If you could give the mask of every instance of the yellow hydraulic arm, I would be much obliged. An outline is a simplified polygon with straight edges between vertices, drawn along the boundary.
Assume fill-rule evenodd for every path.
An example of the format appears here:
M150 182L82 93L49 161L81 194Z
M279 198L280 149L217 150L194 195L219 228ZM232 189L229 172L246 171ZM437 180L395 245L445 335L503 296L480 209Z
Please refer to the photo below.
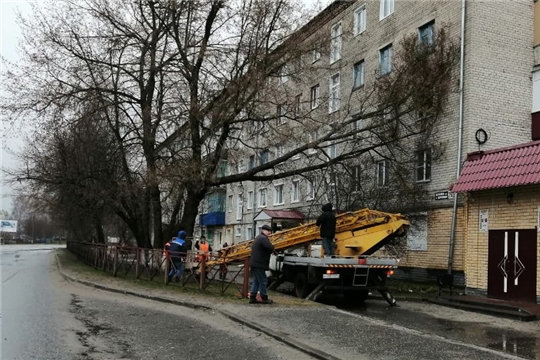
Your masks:
M365 208L357 211L344 213L336 216L336 256L347 256L370 255L384 245L395 236L403 235L410 223L402 214L392 214ZM314 221L300 226L275 233L269 236L269 240L274 246L276 251L309 243L320 239L319 228ZM220 251L218 258L210 261L209 266L213 262L229 262L242 260L250 256L253 240L230 246Z

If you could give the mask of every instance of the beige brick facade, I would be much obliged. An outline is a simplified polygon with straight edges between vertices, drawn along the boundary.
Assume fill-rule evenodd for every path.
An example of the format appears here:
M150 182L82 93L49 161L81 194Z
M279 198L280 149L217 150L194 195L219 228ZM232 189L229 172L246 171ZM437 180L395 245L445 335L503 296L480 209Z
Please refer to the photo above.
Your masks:
M465 265L466 285L468 289L482 293L487 293L488 285L488 232L479 231L479 215L481 210L488 210L489 222L488 230L500 230L537 229L540 209L540 185L502 189L488 190L469 194L467 209L467 220L468 224L466 237L465 254L466 261ZM537 235L537 263L536 292L538 301L540 302L540 235ZM508 203L506 196L513 193L512 203Z
M434 131L445 151L442 157L433 163L431 180L422 185L432 194L449 189L457 177L458 164L463 162L468 152L493 149L530 141L532 90L531 73L533 65L534 13L533 0L467 0L465 36L463 140L460 159L458 159L459 118L460 114L458 87L450 96L444 121ZM337 113L328 114L328 103L323 100L317 111L321 119L345 118L345 112L354 113L358 104L353 99L364 90L352 90L352 65L364 59L365 84L378 80L376 74L379 64L379 49L390 44L397 44L405 35L417 32L419 27L434 20L435 29L447 24L453 37L459 40L461 20L461 1L455 0L420 1L395 0L394 13L381 20L379 16L380 0L356 1L327 22L322 23L306 42L329 42L331 27L341 22L343 35L341 59L330 64L327 43L323 49L321 59L314 63L309 58L304 61L306 67L315 67L303 82L293 85L291 80L286 85L297 87L286 91L292 98L301 93L302 103L309 103L310 87L320 83L321 99L326 99L329 91L329 76L340 73L340 91L342 99L351 99L350 108L345 109L345 100ZM432 201L427 209L427 250L409 251L401 260L402 267L432 269L443 272L447 269L453 214L453 200ZM476 239L471 243L471 232L466 233L469 240L465 242L466 232L475 229L477 221L460 200L457 214L453 270L466 273L468 287L483 289L487 286L484 271L487 260L487 242ZM248 182L228 186L227 194L243 194L244 214L241 220L235 218L236 208L226 214L226 223L241 227L244 235L248 226L256 231L253 219L261 207L247 208L247 191L257 192L262 186L267 188L267 209L298 208L312 219L319 213L320 203L306 199L306 181L301 179L301 199L297 202L291 202L291 179L284 179L284 204L273 205L273 184L255 184ZM366 30L357 36L353 32L353 12L361 6L366 8ZM480 146L474 136L480 127L488 133L488 140ZM521 223L513 223L516 217L508 217L503 221L501 216L496 225L511 228Z

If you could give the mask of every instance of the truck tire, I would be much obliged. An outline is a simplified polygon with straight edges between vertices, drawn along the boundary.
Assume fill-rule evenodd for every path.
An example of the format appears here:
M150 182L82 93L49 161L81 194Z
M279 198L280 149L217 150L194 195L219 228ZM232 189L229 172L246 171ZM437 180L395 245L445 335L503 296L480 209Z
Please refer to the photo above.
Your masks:
M350 302L359 303L363 303L367 298L369 294L369 290L363 290L359 291L343 291L343 294L346 301Z
M312 286L308 283L306 274L303 272L298 272L295 277L294 282L294 290L297 297L305 299L311 292L313 290L313 286Z

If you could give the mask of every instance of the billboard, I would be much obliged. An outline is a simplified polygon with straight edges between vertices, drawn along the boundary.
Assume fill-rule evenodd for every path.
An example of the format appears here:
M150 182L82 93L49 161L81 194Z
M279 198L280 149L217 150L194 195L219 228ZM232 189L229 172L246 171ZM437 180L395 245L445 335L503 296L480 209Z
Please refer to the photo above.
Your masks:
M18 221L14 220L0 220L0 232L9 232L13 233L17 232L17 225Z

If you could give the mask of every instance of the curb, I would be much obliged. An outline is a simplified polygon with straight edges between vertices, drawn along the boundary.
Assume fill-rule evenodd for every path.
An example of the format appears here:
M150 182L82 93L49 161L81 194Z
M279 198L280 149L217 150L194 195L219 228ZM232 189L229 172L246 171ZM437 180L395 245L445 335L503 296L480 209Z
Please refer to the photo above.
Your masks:
M327 353L295 340L289 336L282 334L260 324L254 324L250 321L227 311L201 305L197 305L189 302L178 301L155 296L147 295L131 291L111 288L91 282L74 278L64 273L62 269L61 263L55 250L54 252L57 266L60 273L64 278L70 281L78 283L101 290L110 292L138 297L159 302L182 306L199 310L211 310L220 313L229 319L235 322L265 334L274 339L317 359L324 360L341 360L339 358Z

